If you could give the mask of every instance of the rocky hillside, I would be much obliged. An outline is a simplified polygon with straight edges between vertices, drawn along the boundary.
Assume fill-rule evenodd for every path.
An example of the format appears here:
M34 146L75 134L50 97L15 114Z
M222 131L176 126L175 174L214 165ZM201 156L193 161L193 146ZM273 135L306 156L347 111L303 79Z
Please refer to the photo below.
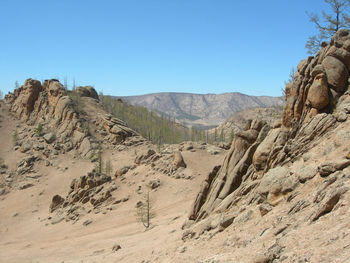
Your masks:
M329 45L324 46L316 55L300 62L293 82L286 86L286 105L283 113L282 126L272 127L264 122L256 120L248 122L244 131L237 133L230 150L221 166L214 168L202 185L189 215L189 219L184 225L184 240L206 236L212 237L228 228L235 243L230 245L239 248L245 262L345 262L349 261L350 237L349 225L350 185L350 124L348 116L350 112L350 88L348 80L350 67L350 31L340 30L332 39ZM320 253L319 247L328 247Z
M105 113L92 87L80 87L73 93L65 90L57 80L39 81L28 79L21 88L6 96L6 101L0 101L0 235L0 262L143 262L251 263L296 262L349 262L350 248L350 85L349 81L350 63L350 31L340 30L316 55L300 62L293 83L286 85L286 101L281 120L273 125L261 118L246 121L245 128L236 133L230 149L226 150L202 142L186 142L158 147L145 140L122 121Z
M122 97L122 99L126 100L133 104L141 105L148 108L176 118L180 122L184 122L189 125L216 126L225 121L232 113L244 110L248 108L280 106L283 105L283 99L279 97L257 96L250 96L235 92L231 93L217 94L206 94L174 93L157 93L138 96L132 96Z
M231 141L235 134L243 130L248 120L256 119L261 120L265 122L271 126L277 126L281 124L282 110L284 109L281 107L273 107L271 108L254 108L248 109L238 112L233 113L226 121L215 128L210 129L208 132L209 139L210 137L213 141L216 132L217 141L222 139L227 142ZM222 138L220 138L222 134Z

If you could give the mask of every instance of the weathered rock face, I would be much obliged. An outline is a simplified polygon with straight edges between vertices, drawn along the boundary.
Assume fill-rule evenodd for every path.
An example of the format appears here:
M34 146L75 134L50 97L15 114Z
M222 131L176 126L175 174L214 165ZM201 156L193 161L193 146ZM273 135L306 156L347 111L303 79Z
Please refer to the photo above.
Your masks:
M47 143L52 143L55 141L61 145L59 148L71 149L77 149L80 154L86 157L94 155L98 144L94 143L95 140L90 133L89 128L92 124L87 122L86 115L83 111L84 101L75 99L77 97L72 92L68 93L57 79L45 80L42 87L39 81L31 79L27 79L21 88L15 90L14 93L9 93L6 97L7 104L9 104L11 111L31 125L41 125L45 131L43 135ZM139 134L127 127L126 123L107 114L93 123L100 127L94 127L94 129L104 129L104 139L114 144L121 144L128 138ZM98 95L92 86L78 87L77 92L79 96L94 98L98 100ZM95 101L96 107L100 107ZM130 139L128 143L134 143Z
M76 92L79 96L84 97L90 97L99 100L98 94L97 93L95 89L91 86L87 86L83 87L84 86L80 86L76 88Z
M246 130L237 134L236 135L231 148L223 163L221 169L217 172L215 180L209 185L210 180L206 180L209 186L204 187L195 201L198 202L193 205L194 210L190 212L191 218L197 220L205 217L211 212L219 206L221 210L227 208L233 201L230 196L242 183L245 179L245 177L249 177L253 171L252 166L252 162L253 156L259 144L266 136L270 128L269 126L260 121L249 121L246 126ZM209 193L204 189L209 188ZM203 199L207 200L203 204Z
M306 208L312 206L312 213L303 220L308 222L317 220L334 209L349 189L343 185L350 185L350 180L342 173L350 164L349 160L341 157L334 161L320 164L317 168L311 161L310 167L306 166L301 169L294 165L303 156L325 138L325 134L332 134L336 127L347 120L350 113L350 95L348 79L350 67L350 36L348 31L340 30L332 39L329 45L324 46L316 55L300 62L294 81L286 85L286 102L281 125L276 125L272 128L260 121L249 121L245 130L236 134L235 138L221 168L215 167L203 183L189 214L189 220L182 226L192 228L185 231L183 240L215 229L220 232L234 222L239 224L248 220L255 209L259 212L259 216L266 216L273 208L282 204L287 207L288 215L293 215ZM307 198L295 198L300 194L297 190L310 182L309 189L312 193L307 193ZM332 178L324 180L324 185L317 186L317 182L328 177ZM338 178L342 178L338 184L330 187ZM341 188L336 192L336 186ZM244 210L248 211L242 215Z
M5 98L6 102L12 104L12 111L15 112L18 117L26 120L27 119L34 108L34 104L38 97L42 89L41 83L39 81L31 79L27 79L22 87L16 90L15 89L14 95L7 95Z
M300 62L297 71L294 76L294 81L286 85L285 94L286 92L286 105L284 109L283 120L284 127L291 128L296 122L301 124L317 114L322 112L331 113L333 109L329 102L335 98L339 98L349 86L348 80L350 68L350 35L348 30L339 30L334 36L328 45L322 48L316 55Z
M128 137L130 137L136 135L136 132L129 128L128 128L126 123L125 122L110 115L106 115L103 120L102 125L105 130L109 135L108 139L113 143L117 144L122 142Z
M64 198L56 194L53 198L49 209L51 213L57 210L57 213L63 218L64 216L67 221L72 220L79 220L79 217L84 215L86 211L84 207L89 207L93 209L97 209L100 206L107 201L113 202L111 193L119 188L115 184L115 182L111 182L111 177L106 175L97 173L95 172L91 172L86 175L79 178L75 179L71 182L70 189L68 195Z
M66 92L63 86L58 80L54 79L50 80L45 80L43 85L48 95L48 100L49 106L56 106L58 101Z

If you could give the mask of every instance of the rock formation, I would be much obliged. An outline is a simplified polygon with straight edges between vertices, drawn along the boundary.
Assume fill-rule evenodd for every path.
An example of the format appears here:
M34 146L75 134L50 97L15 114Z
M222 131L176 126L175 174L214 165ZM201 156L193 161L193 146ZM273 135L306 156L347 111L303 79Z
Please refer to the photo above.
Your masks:
M41 125L45 130L43 137L47 143L51 144L55 141L61 145L66 145L69 150L76 148L81 155L89 158L97 149L98 144L89 131L93 128L99 129L100 134L102 134L106 140L114 144L122 144L126 139L138 135L135 131L127 127L126 123L108 114L105 114L96 119L93 124L88 122L85 117L83 97L94 98L98 103L98 95L94 88L90 86L82 87L77 87L76 92L69 91L65 90L62 84L57 79L45 80L43 84L36 80L31 79L27 79L22 87L5 96L6 103L10 106L10 110L19 118L25 121L30 125ZM133 142L143 140L139 135L139 139Z
M340 187L348 184L347 177L343 177L342 181L332 187L328 187L340 178L343 170L350 165L350 161L342 157L331 163L321 163L318 168L312 167L297 168L295 163L311 149L316 146L321 137L330 132L347 119L350 112L350 95L348 78L350 69L350 35L348 30L339 30L331 40L329 44L323 47L316 55L300 62L293 82L286 85L286 105L283 112L282 125L276 125L272 127L261 121L248 121L245 130L237 133L230 149L221 167L215 167L203 184L189 214L189 219L182 227L191 229L184 232L184 239L201 234L212 229L222 230L236 221L241 212L255 205L259 208L262 217L281 203L289 207L289 214L295 213L314 203L311 215L307 217L306 221L315 221L323 215L331 211L347 191L349 187ZM328 177L333 174L329 182L325 181L326 186L321 186L314 188L316 199L309 198L303 199L296 198L300 194L295 190L317 176L315 180ZM317 199L322 191L322 201ZM248 221L251 213L246 215ZM336 185L341 188L336 191ZM296 202L291 202L294 197ZM288 206L289 202L293 205Z

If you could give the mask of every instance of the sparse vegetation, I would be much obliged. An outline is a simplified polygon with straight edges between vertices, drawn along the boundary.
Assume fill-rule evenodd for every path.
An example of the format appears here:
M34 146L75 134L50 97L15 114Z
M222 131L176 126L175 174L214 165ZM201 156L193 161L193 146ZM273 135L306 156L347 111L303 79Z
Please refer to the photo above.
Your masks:
M14 85L14 89L16 89L20 88L19 82L16 80Z
M137 219L143 224L146 229L150 227L150 223L151 219L155 217L155 215L152 210L152 203L150 200L149 191L148 191L144 198L144 200L139 202L139 203L137 206Z
M37 136L41 136L43 131L43 128L41 123L39 123L35 129L35 132Z
M97 164L96 168L95 168L97 172L101 174L103 170L103 166L102 153L102 148L101 144L99 144L97 152Z
M310 20L310 22L314 24L318 31L316 35L311 36L306 43L305 46L311 56L316 53L321 47L323 42L328 41L338 30L350 27L350 17L348 13L349 9L350 1L348 0L324 0L330 7L333 13L329 14L322 10L322 22L318 14L311 13L307 13Z
M186 140L199 141L205 139L205 132L194 127L190 129L184 125L175 122L175 120L168 116L160 115L154 111L150 111L144 107L140 106L134 106L110 96L105 96L100 93L100 100L106 111L107 111L116 117L126 122L130 128L132 128L143 136L159 146L159 147L165 143L179 143Z
M234 138L234 131L235 130L231 129L230 134L230 142L231 144Z
M86 136L90 135L90 133L89 126L87 122L82 122L82 129L84 133Z
M83 102L81 98L75 91L71 91L67 90L67 94L72 101L72 104L71 104L73 108L78 114L82 114L84 113L83 108Z
M17 131L14 131L13 135L12 136L12 141L15 147L16 146L18 145L18 135Z

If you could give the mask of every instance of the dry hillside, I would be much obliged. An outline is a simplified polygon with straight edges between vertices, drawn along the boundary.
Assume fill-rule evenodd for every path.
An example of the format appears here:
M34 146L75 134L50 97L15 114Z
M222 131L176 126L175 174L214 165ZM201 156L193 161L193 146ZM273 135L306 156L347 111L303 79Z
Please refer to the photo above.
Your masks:
M244 110L250 108L279 106L283 105L283 98L278 97L258 96L251 96L235 92L230 93L218 94L202 94L180 93L158 93L135 96L121 97L132 104L141 105L145 107L176 118L180 122L195 126L217 126L226 120L232 113Z
M8 95L0 104L0 156L2 161L0 171L0 262L189 262L208 263L329 262L350 262L350 117L350 87L349 83L350 59L350 33L341 29L316 55L300 62L293 82L286 86L286 102L280 124L272 126L261 120L247 121L244 129L236 133L230 149L226 151L204 143L183 142L177 145L164 145L159 149L130 129L123 121L105 113L101 107L94 89L90 87L78 87L76 94L68 93L56 79L43 82L28 79L21 88ZM150 227L146 228L137 219L137 207L143 207L147 202L144 198L148 193L152 204Z

